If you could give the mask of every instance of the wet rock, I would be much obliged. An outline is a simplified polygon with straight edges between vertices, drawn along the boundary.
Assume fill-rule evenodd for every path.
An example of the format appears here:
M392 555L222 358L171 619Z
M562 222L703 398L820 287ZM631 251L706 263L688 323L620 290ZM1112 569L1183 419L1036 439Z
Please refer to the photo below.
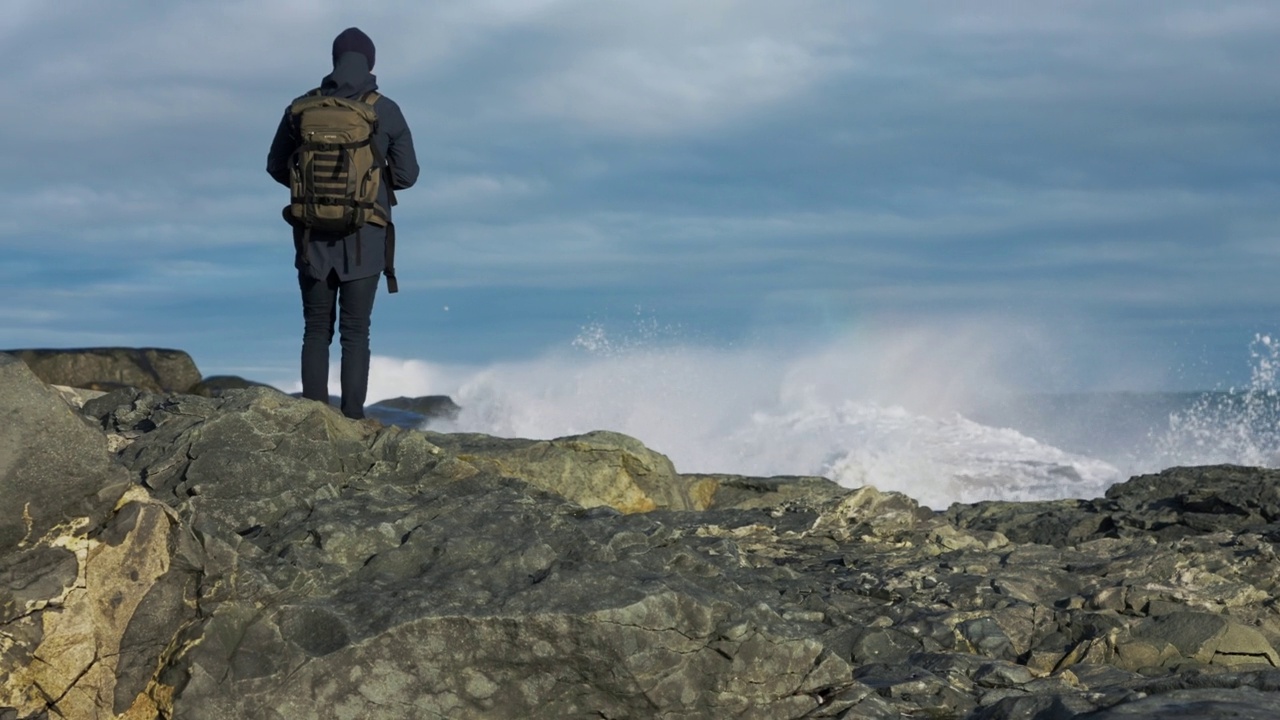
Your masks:
M1159 538L1170 538L1193 534L1227 531L1240 532L1250 528L1260 528L1280 519L1280 471L1228 466L1215 466L1204 468L1172 468L1156 474L1139 476L1109 489L1105 495L1117 508L1116 516L1125 520L1125 525L1139 528Z
M1153 697L1140 698L1080 716L1087 720L1202 720L1210 718L1231 718L1235 720L1273 720L1276 716L1278 698L1275 693L1264 693L1248 688L1227 690L1181 690Z
M366 413L381 420L386 423L408 428L423 428L437 422L455 420L462 409L450 397L442 395L433 395L418 397L400 397L381 400L367 407Z

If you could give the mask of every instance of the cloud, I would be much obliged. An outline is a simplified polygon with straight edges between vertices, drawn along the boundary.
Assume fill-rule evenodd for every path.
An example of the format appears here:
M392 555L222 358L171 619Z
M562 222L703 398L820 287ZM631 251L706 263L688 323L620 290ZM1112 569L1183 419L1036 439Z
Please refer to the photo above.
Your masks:
M449 175L425 181L415 192L422 196L422 204L430 210L457 208L476 208L480 211L488 210L499 203L536 194L545 188L546 182L540 179L515 176L497 176L486 174L466 174L462 175Z
M29 337L74 336L92 323L128 327L127 311L107 313L103 305L146 306L154 326L181 327L177 311L199 317L217 333L241 330L229 316L263 302L293 303L288 230L278 216L286 193L263 173L266 149L285 104L328 71L330 38L349 24L365 28L378 44L378 79L411 121L424 173L396 210L405 296L443 292L472 299L493 295L490 322L503 313L534 342L582 319L585 308L660 307L669 321L728 337L755 323L821 322L825 307L897 317L995 312L1012 305L1025 314L1125 323L1187 346L1177 322L1205 323L1197 308L1215 308L1223 335L1250 328L1280 308L1267 289L1279 216L1275 168L1280 79L1274 71L1280 8L1262 0L1034 3L988 0L960 4L774 0L494 0L352 4L335 0L203 3L18 2L0 32L13 57L0 76L25 110L0 118L10 172L0 179L0 242L6 306L45 320L22 325ZM28 294L40 286L60 290L50 318ZM445 327L460 346L485 333L453 323ZM286 305L270 327L290 329L296 308ZM245 356L281 341L249 338Z
M804 48L766 38L735 44L693 47L660 56L635 49L599 49L560 72L534 80L522 94L521 100L532 112L583 124L598 132L630 134L681 134L717 124L755 108L779 102L805 89L813 82L818 63Z

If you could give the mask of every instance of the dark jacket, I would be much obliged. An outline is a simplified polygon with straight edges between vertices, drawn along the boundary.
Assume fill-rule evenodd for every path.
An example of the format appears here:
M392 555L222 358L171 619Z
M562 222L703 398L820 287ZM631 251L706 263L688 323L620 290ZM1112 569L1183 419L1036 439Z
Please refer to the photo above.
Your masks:
M344 237L313 232L307 245L294 261L298 269L321 281L335 270L342 281L359 279L377 275L385 270L386 229L367 224L359 233L359 244L355 235ZM391 186L397 191L411 187L418 178L419 170L410 131L398 105L389 98L380 95L374 106L379 119L374 141L391 166ZM320 88L323 94L358 100L377 87L376 78L370 71L367 59L359 53L349 52L341 55L332 73L323 79ZM289 187L290 158L301 142L287 107L271 145L267 160L267 172L278 182ZM387 183L383 182L378 203L391 213ZM294 228L295 242L302 238L302 229Z

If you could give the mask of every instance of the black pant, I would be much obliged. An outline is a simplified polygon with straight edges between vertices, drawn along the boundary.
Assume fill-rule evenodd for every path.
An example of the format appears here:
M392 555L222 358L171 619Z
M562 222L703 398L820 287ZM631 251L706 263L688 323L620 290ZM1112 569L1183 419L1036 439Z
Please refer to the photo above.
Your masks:
M363 418L367 392L370 357L369 336L372 309L379 281L379 275L342 282L333 271L324 281L314 279L304 272L299 274L305 324L301 357L301 374L304 398L329 403L328 377L329 367L329 350L334 334L334 323L337 318L342 352L340 374L342 391L341 412L349 418Z

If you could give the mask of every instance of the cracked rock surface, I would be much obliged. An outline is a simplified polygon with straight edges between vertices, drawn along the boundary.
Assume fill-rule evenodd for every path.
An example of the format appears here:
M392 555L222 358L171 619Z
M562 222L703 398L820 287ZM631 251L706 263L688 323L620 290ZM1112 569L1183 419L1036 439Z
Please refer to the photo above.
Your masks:
M984 718L988 719L1274 717L1280 698L1277 541L1280 537L1280 472L1235 467L1183 468L1132 480L1093 500L964 505L936 513L899 494L841 488L823 479L685 475L636 440L607 432L543 441L429 434L348 421L326 406L263 389L231 390L217 398L118 390L86 400L79 412L36 378L8 366L0 355L0 388L24 422L0 430L0 448L40 463L0 460L0 526L21 528L0 554L0 718ZM29 528L21 513L28 504L43 511ZM52 498L41 483L76 489Z

